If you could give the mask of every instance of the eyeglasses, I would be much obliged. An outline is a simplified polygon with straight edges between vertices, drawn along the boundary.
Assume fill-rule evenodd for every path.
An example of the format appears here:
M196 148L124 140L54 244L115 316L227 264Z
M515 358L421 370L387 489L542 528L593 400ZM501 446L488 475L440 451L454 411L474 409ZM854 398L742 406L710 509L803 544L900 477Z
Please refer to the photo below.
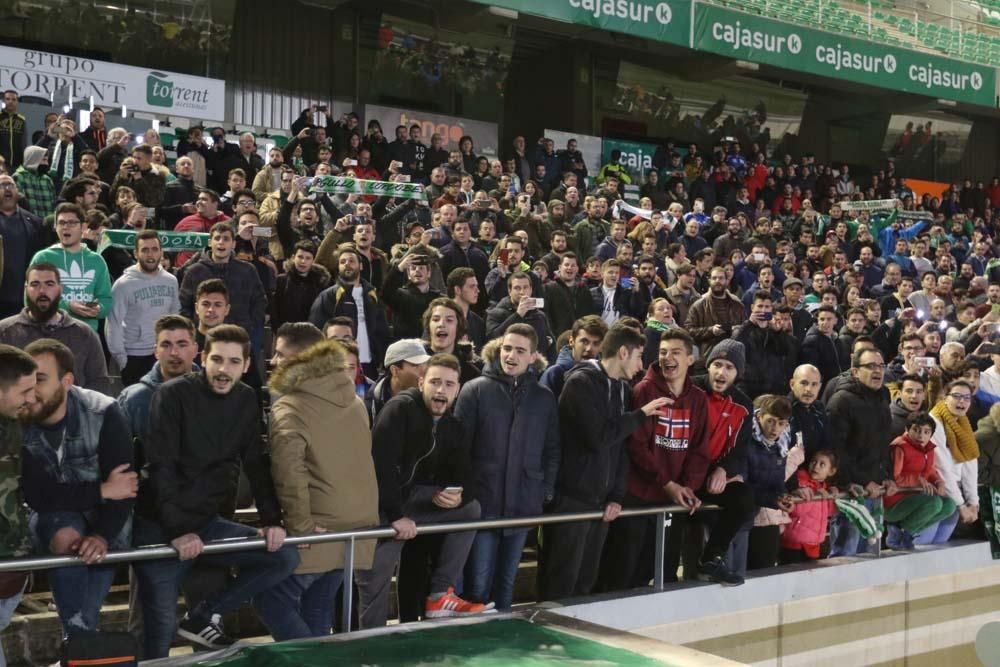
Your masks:
M858 367L874 372L874 371L885 370L886 366L884 363L871 362L866 364L860 364Z
M955 401L964 403L967 402L971 402L972 398L972 395L950 393L946 395L951 398Z

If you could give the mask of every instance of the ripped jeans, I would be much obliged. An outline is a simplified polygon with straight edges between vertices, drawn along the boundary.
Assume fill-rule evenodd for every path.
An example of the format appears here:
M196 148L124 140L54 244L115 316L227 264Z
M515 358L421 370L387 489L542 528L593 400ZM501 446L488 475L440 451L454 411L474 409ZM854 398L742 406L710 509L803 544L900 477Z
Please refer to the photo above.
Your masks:
M77 632L97 631L101 607L113 582L116 566L92 566L80 565L55 568L48 571L48 579L63 629L63 636L67 637ZM49 512L31 515L31 525L40 544L42 553L48 553L49 544L53 536L62 528L74 528L82 537L92 533L92 529L83 513L75 512ZM128 548L128 543L121 544L117 538L109 546L109 550Z

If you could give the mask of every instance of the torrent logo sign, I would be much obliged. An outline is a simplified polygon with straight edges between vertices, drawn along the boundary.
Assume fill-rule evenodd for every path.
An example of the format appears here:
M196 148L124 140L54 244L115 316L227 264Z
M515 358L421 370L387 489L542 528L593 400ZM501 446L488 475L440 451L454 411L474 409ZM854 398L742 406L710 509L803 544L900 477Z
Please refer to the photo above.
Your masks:
M970 82L972 88L978 91L982 88L983 82L982 74L978 71L974 71L971 75Z
M891 54L887 54L883 59L883 67L886 72L892 75L896 70L897 65L895 57Z
M173 106L173 82L167 79L167 75L162 73L153 71L147 76L146 97L147 103L151 105L169 108Z

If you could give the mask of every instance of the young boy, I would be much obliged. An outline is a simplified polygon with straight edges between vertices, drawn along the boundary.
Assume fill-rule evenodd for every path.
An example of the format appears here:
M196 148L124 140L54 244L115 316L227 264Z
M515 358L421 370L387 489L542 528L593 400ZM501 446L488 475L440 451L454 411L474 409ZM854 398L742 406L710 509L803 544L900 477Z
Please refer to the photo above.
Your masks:
M927 412L921 411L908 415L906 432L891 443L890 448L893 464L893 479L899 487L920 487L924 493L898 493L885 498L885 523L898 524L902 532L897 545L895 538L890 541L895 548L912 548L914 535L952 515L956 509L955 502L948 497L944 481L935 467L935 445L931 440L935 427L934 419Z

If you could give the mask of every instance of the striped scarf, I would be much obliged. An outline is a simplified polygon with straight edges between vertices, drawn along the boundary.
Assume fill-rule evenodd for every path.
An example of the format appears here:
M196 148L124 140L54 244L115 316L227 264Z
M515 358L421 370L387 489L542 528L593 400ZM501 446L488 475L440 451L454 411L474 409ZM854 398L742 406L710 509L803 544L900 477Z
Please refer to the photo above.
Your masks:
M74 146L72 140L66 145L65 152L65 160L62 174L60 178L64 181L70 180L73 176L74 166ZM53 170L57 169L61 156L63 148L63 142L57 139L54 143L54 147L51 167Z

